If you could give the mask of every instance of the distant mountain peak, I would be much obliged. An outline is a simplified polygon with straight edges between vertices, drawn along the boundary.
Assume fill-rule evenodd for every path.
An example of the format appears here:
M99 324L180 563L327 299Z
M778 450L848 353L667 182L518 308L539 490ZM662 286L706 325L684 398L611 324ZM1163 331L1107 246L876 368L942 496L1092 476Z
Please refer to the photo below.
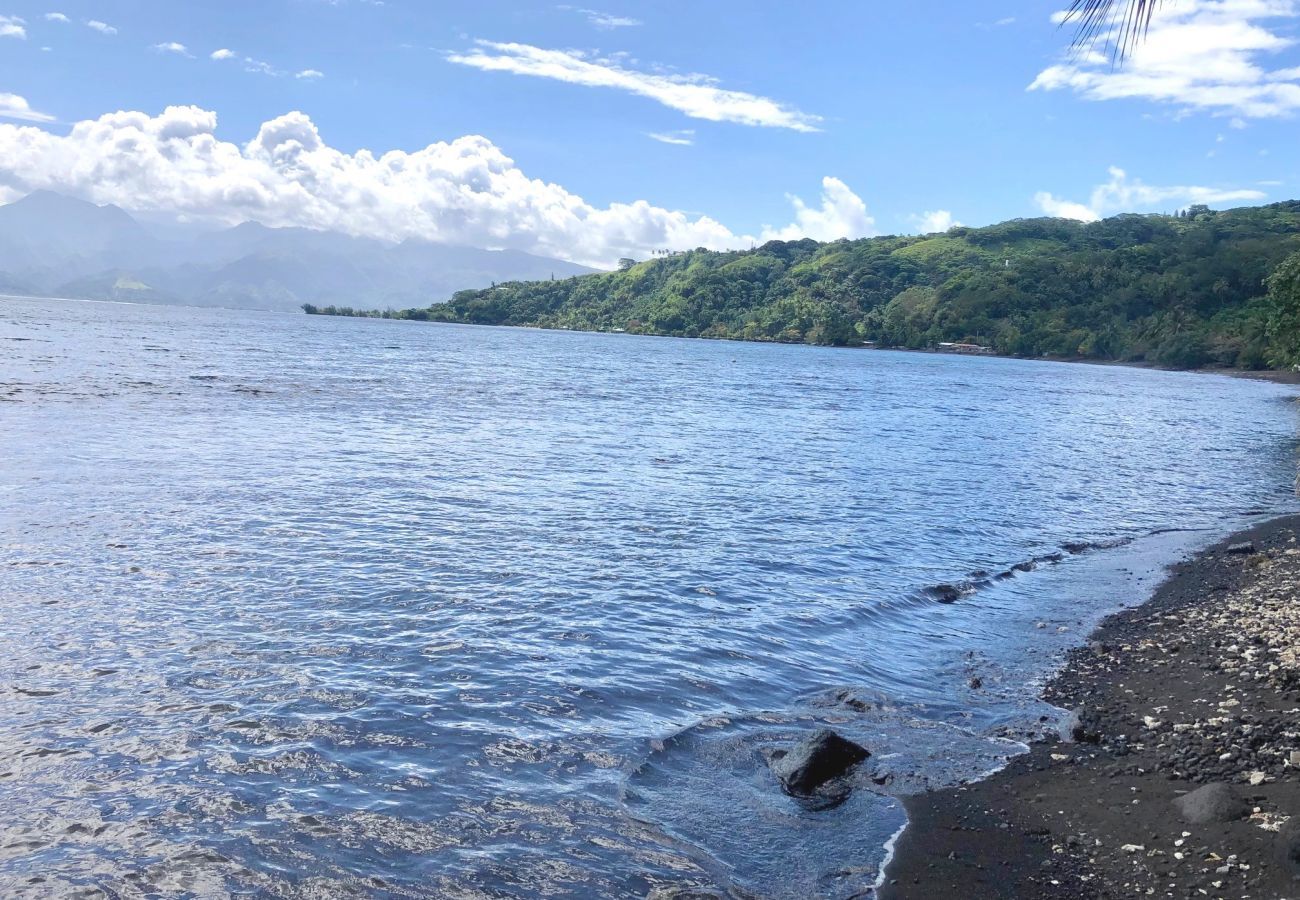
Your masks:
M102 205L53 191L41 189L33 192L0 208L0 222L20 230L27 230L32 237L39 238L51 232L66 229L70 231L69 237L92 241L112 235L139 238L145 234L145 229L128 212L113 204Z
M0 284L30 285L32 290L65 296L123 299L296 310L302 303L382 306L440 302L460 289L485 287L492 283L583 274L593 269L518 251L490 251L414 239L402 243L297 226L273 227L251 220L232 227L198 234L179 233L157 225L154 232L116 205L103 206L52 191L41 190L0 208Z
M113 204L101 205L47 189L38 189L7 205L8 207L28 210L37 209L60 212L66 214L86 214L105 213L133 220L125 210Z

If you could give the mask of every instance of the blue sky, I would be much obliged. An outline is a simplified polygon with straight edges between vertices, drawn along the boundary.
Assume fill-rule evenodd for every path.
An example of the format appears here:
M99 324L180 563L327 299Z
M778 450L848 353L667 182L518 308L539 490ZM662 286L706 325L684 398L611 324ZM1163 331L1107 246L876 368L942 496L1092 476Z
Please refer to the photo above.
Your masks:
M487 246L509 246L595 262L660 246L738 245L772 236L896 233L1049 213L1084 218L1124 211L1170 210L1199 200L1226 207L1299 196L1295 114L1300 108L1300 4L1291 0L1171 0L1139 55L1117 72L1102 55L1067 57L1070 32L1053 23L1053 3L855 0L801 5L749 2L566 5L398 0L278 0L182 3L0 0L0 200L43 186L137 210L226 223L250 218L401 239L412 236Z

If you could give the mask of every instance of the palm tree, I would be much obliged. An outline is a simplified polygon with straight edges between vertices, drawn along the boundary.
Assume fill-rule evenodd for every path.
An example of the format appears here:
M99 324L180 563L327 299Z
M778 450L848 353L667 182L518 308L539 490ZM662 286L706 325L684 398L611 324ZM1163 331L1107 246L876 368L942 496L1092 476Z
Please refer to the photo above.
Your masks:
M1155 11L1163 4L1163 0L1073 0L1064 21L1075 23L1077 28L1073 44L1076 49L1093 45L1096 41L1109 36L1113 25L1114 54L1119 60L1127 57L1146 34Z

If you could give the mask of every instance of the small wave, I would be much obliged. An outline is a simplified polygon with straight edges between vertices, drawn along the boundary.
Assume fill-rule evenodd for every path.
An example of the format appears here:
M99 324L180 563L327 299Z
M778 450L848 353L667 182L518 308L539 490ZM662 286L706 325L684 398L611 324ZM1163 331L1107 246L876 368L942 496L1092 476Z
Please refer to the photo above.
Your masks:
M1060 550L1041 554L1013 564L995 574L982 569L969 572L965 578L954 581L936 583L919 589L918 595L945 604L950 604L999 582L1011 579L1018 575L1033 572L1041 566L1055 565L1064 562L1067 558L1099 550L1112 549L1124 546L1132 542L1134 537L1121 537L1091 540L1071 541L1063 543ZM1174 531L1186 529L1164 529L1164 531Z

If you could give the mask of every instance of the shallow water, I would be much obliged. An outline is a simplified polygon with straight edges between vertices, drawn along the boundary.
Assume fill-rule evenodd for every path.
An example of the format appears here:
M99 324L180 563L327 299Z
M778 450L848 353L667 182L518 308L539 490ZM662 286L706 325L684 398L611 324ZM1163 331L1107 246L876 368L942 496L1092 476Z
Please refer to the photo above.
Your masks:
M1142 599L1162 565L1252 516L1292 507L1295 416L1290 389L1247 380L1094 366L73 302L0 299L0 893L43 896L83 887L123 896L643 896L661 884L698 884L774 897L847 896L870 885L903 813L893 795L995 768L1051 710L1033 700L1036 682L1102 612ZM874 749L862 786L836 810L810 813L778 791L761 756L825 721ZM1102 544L999 580L992 576L1078 540ZM965 581L975 590L946 605L925 589Z

